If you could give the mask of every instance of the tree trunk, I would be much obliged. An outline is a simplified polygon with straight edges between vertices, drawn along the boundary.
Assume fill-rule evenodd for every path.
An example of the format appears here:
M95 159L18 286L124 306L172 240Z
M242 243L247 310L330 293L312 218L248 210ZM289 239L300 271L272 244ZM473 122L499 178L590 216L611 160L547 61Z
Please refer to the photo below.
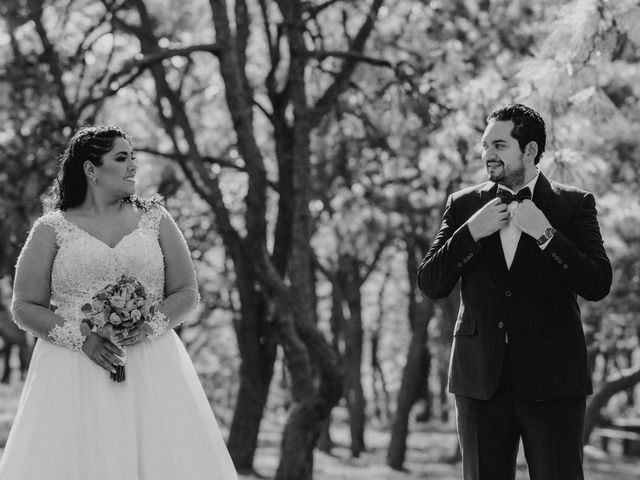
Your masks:
M280 463L276 472L275 480L311 480L313 469L313 457L322 426L342 395L342 376L338 356L317 327L315 303L315 280L311 272L313 254L310 243L313 221L309 207L311 176L309 140L313 119L308 109L305 82L306 55L305 34L301 2L288 2L278 1L282 13L291 55L289 67L289 83L294 121L293 130L293 147L292 190L293 194L291 252L289 259L289 276L291 287L277 294L278 307L291 317L280 333L292 378L294 403L283 433ZM319 385L309 376L318 371Z
M387 456L387 465L396 470L402 470L406 452L406 444L410 411L421 388L423 359L427 337L427 327L433 314L434 304L432 300L423 298L424 307L416 316L413 331L406 362L403 372L400 389L398 394L396 410L393 419L391 429L391 438Z
M447 385L448 387L448 365L446 364L439 358L438 361L438 373L440 389L439 397L440 403L440 420L444 423L448 423L450 418L448 404Z
M442 315L439 326L440 335L438 339L439 344L438 361L438 368L440 384L440 394L441 418L444 423L449 422L449 399L447 390L448 384L448 374L449 360L453 336L453 331L459 307L460 284L458 284L448 297L439 301L438 304L442 310Z
M253 462L262 418L268 395L273 372L277 346L273 333L268 331L266 313L266 300L255 290L253 300L242 299L242 319L236 326L237 336L242 361L239 372L240 382L234 414L230 430L227 446L232 459L237 470L242 473L249 473L253 471Z
M331 451L334 445L330 432L331 418L330 414L327 419L322 423L320 435L317 446L320 451L327 454L331 454Z
M391 419L390 405L390 398L381 364L379 358L379 342L382 324L385 317L385 309L384 298L386 298L386 292L391 274L390 270L386 270L378 298L378 317L370 338L371 348L372 391L372 395L374 399L375 415L380 421L388 421Z
M419 378L418 383L420 389L416 398L414 401L423 400L425 401L424 410L416 416L416 421L421 422L427 422L431 419L433 412L433 406L434 400L429 383L429 378L431 369L432 357L431 353L425 341L424 350L422 357L422 365Z
M290 411L287 423L283 432L282 455L276 474L275 480L312 479L313 466L313 452L319 436L321 422L326 416L326 406L324 402L314 397L306 401L295 404Z
M341 347L343 344L345 319L343 314L342 293L336 281L332 279L332 305L330 321L330 325L332 337L332 347L337 357L342 365L344 364L344 358ZM331 419L330 414L325 422L324 420L321 430L318 446L319 450L325 453L331 453L334 443L331 437L330 429Z
M387 421L391 418L389 393L387 387L383 371L380 364L378 355L379 335L379 329L371 336L371 348L372 354L371 361L373 394L375 409L375 416L381 421Z
M612 396L618 393L634 386L640 382L640 368L634 370L628 371L622 374L617 378L604 383L591 397L586 408L584 438L584 443L587 443L590 435L597 422L601 410L607 403Z
M359 287L347 292L350 314L349 318L345 327L345 387L344 392L348 406L352 456L356 458L365 450L364 438L365 418L365 400L361 380L362 349L363 343L363 331L361 313L361 302Z
M281 342L284 349L292 379L292 391L293 401L288 420L283 432L280 461L274 480L311 480L313 468L313 454L322 428L329 416L332 408L336 405L342 394L342 373L335 353L316 326L307 324L297 311L295 332L291 331L291 320L281 323ZM310 370L311 358L319 371L320 381L315 380ZM320 386L314 388L315 383Z

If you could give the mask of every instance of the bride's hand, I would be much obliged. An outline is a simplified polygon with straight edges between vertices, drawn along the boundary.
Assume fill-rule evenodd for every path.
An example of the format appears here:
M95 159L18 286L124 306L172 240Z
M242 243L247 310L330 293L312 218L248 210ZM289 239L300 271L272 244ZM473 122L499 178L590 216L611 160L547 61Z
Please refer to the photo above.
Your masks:
M132 346L140 343L146 340L146 338L152 334L152 330L148 323L143 322L129 330L126 335L122 332L115 335L115 339L118 345L122 347L128 346Z
M95 363L109 372L115 373L114 364L118 365L122 363L118 357L123 356L124 352L109 340L94 332L90 332L86 337L81 350Z

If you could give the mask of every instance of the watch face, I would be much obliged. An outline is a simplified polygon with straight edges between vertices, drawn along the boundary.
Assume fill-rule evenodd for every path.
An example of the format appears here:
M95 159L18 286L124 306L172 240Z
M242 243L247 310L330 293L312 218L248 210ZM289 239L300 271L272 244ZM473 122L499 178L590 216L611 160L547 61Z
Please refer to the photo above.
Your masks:
M547 227L544 231L543 235L539 238L537 240L538 245L541 245L545 243L554 236L556 229L552 227Z

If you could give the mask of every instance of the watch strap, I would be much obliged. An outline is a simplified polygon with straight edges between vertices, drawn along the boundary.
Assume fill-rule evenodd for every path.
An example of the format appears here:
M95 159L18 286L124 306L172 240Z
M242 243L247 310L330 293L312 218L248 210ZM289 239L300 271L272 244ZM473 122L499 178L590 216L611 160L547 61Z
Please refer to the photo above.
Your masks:
M547 227L544 231L542 235L536 240L537 245L540 246L544 244L551 239L555 235L556 231L556 229L552 227Z

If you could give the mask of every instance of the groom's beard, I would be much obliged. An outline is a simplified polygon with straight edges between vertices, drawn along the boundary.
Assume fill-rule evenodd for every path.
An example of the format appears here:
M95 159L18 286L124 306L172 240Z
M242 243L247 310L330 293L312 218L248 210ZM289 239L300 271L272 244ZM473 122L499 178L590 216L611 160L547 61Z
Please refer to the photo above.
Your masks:
M522 162L524 154L522 154L519 159L518 163L514 168L509 168L501 159L502 167L497 169L489 169L488 174L489 180L505 186L511 189L522 185L525 179L526 172L526 168L523 161Z

